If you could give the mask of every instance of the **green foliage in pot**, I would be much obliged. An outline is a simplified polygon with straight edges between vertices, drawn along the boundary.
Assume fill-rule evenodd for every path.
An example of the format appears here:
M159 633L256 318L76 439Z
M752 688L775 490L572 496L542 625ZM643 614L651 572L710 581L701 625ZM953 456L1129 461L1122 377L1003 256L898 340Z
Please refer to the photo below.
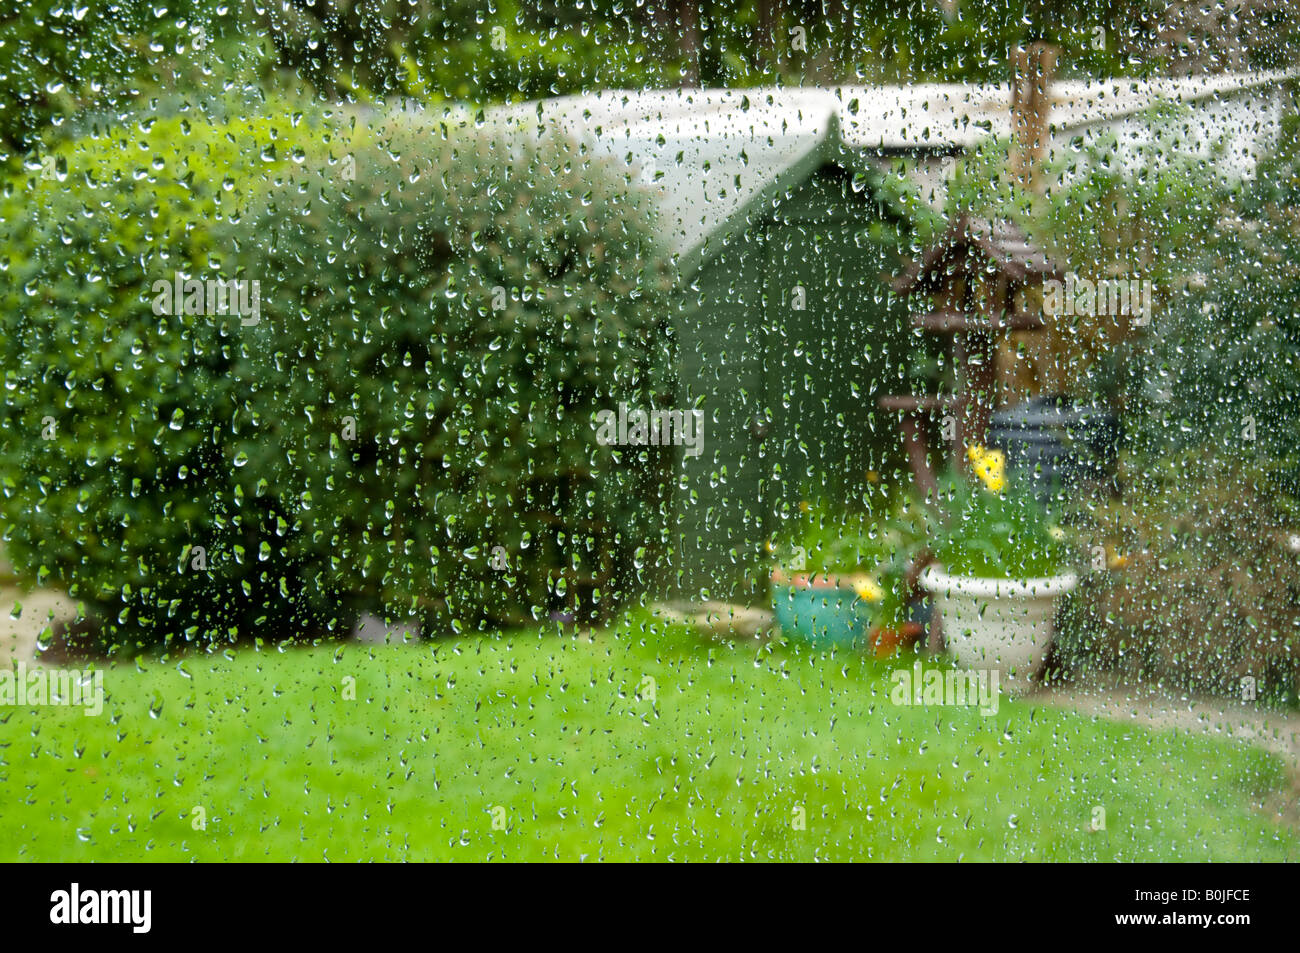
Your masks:
M1006 579L1044 578L1056 575L1068 564L1069 552L1062 533L1049 518L1044 508L1031 496L1007 485L1000 452L973 448L972 461L978 480L950 473L945 479L931 512L930 540L934 559L951 575Z
M872 604L876 623L893 625L904 620L908 598L904 583L911 559L920 547L925 525L920 506L902 486L876 483L868 486L865 507L856 508L819 501L803 503L786 539L773 545L773 553L785 575L794 571L838 581L842 587L853 588L861 599ZM802 557L801 570L791 561L794 556Z

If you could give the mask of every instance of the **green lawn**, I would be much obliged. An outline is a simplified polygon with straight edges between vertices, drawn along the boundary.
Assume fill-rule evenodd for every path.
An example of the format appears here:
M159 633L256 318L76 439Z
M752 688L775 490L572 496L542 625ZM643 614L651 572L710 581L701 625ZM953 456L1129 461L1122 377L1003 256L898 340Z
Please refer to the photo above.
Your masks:
M352 644L251 649L119 665L107 672L108 704L99 718L68 708L0 709L0 860L696 859L1284 860L1300 858L1297 836L1259 807L1287 783L1281 761L1252 748L1112 724L1005 699L995 717L967 708L900 708L890 704L888 669L858 657L705 642L689 630L639 615L591 639L537 632L377 648ZM1089 830L1095 806L1105 807L1106 831ZM654 678L655 703L637 697L645 676ZM206 829L193 830L196 806L205 810ZM795 827L796 807L806 815L806 830ZM355 678L355 701L344 697Z

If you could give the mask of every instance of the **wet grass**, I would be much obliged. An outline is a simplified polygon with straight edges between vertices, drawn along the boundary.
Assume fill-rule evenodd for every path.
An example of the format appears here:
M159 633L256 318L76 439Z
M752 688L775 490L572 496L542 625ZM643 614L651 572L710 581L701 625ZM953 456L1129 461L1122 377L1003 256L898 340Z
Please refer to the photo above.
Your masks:
M1004 699L996 716L970 709L891 705L889 668L855 656L807 653L791 647L711 643L646 614L587 639L550 631L373 648L355 644L252 649L120 665L107 671L108 704L99 718L68 708L0 709L0 860L117 860L750 859L1279 860L1300 858L1300 838L1262 807L1290 788L1282 762L1258 750L1214 739L1148 731ZM1105 810L1105 830L1091 830L1097 807Z

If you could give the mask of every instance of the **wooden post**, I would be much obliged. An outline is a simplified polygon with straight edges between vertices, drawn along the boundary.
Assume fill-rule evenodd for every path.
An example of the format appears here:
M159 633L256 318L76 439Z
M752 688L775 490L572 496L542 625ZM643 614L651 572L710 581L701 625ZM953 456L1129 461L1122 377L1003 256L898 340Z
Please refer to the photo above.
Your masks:
M1013 57L1012 100L1011 104L1013 141L1011 167L1017 182L1027 191L1036 191L1040 188L1039 169L1049 138L1050 86L1056 71L1059 53L1052 45L1035 41L1026 48L1018 48Z
M906 413L900 423L904 444L915 483L923 498L932 498L937 496L938 490L937 482L929 461L928 447L923 428L923 423L919 413Z
M699 13L695 0L679 0L675 5L677 27L680 31L679 47L681 55L686 63L686 73L683 79L683 86L700 87L700 42Z
M974 317L987 323L987 327L973 328L955 336L954 351L957 366L962 376L960 387L964 402L958 432L960 439L958 450L960 462L965 465L965 450L972 445L985 446L991 418L996 402L996 356L995 327L1005 315L1009 284L1005 275L999 274L982 295Z

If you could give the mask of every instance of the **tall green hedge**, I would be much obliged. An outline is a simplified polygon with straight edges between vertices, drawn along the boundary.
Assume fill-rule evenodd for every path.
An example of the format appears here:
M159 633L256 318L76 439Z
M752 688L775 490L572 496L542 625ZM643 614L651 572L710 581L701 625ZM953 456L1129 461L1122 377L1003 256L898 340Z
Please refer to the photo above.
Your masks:
M6 184L0 214L5 395L0 415L0 508L6 549L22 576L66 588L102 623L108 644L285 636L341 629L359 608L380 607L455 626L515 621L564 610L598 614L628 585L660 488L658 459L595 445L591 417L620 398L648 402L668 373L661 270L644 214L620 170L598 168L563 141L492 140L480 131L401 117L391 120L278 106L220 124L192 115L138 120L59 148L60 181L30 171ZM154 283L178 274L259 281L262 301L256 325L235 315L156 315ZM507 569L492 568L494 546L505 549Z
M59 176L48 179L38 168L6 184L0 212L0 265L6 273L0 304L0 353L5 389L0 422L0 466L5 546L17 569L35 583L64 587L107 625L109 643L178 637L230 638L259 624L268 629L300 628L311 620L310 591L280 555L259 559L260 544L285 518L266 500L244 500L232 475L240 466L230 435L244 424L239 370L244 344L237 318L191 319L153 315L151 283L175 274L206 275L213 264L215 226L241 216L241 206L261 183L284 173L284 161L266 162L262 146L288 130L268 121L244 121L218 130L178 117L108 131L57 148Z
M629 573L660 497L659 458L597 446L591 421L598 410L666 393L669 368L664 274L639 197L618 170L582 161L567 142L483 133L443 138L439 129L408 122L368 129L351 154L355 166L304 170L300 178L269 191L251 224L252 256L264 268L270 321L255 330L263 345L253 350L251 403L259 435L245 448L299 522L297 544L331 585L400 612L458 626L483 620L518 623L557 613L599 616L625 587L640 584Z

